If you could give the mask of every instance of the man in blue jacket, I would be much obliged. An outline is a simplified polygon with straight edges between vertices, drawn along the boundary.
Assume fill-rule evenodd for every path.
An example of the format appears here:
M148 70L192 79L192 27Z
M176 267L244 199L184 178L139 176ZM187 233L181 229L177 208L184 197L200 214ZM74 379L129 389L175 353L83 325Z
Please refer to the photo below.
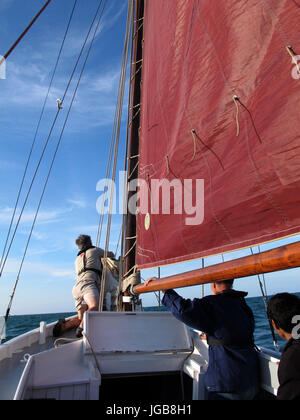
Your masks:
M244 300L248 293L232 290L233 279L211 284L212 295L199 299L184 299L173 290L164 291L163 304L168 307L176 318L190 327L205 332L209 346L209 365L206 375L205 382L208 393L208 399L252 400L258 392L259 382L259 366L258 355L254 345L254 315Z

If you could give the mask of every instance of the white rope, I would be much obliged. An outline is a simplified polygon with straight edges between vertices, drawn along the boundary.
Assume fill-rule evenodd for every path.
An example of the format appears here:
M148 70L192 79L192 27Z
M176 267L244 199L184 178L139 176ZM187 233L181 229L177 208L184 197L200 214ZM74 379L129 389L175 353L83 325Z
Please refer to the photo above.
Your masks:
M85 338L86 339L91 351L95 361L97 369L98 369L100 376L101 378L101 371L99 363L96 355L94 351L90 341L88 337L83 330L82 333Z

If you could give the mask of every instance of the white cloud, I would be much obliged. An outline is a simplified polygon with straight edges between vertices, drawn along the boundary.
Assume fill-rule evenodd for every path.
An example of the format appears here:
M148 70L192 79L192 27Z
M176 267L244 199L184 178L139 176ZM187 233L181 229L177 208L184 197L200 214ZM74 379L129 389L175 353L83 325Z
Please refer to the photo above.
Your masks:
M124 12L127 7L127 2L123 2L123 4L118 8L118 12L116 14L115 11L116 11L115 6L112 1L110 3L103 21L102 22L103 30L105 30L105 31L114 26ZM106 16L107 14L108 18L106 20ZM112 15L113 12L113 17Z
M100 74L94 74L94 72L86 72L76 96L71 113L72 123L68 125L68 131L81 131L83 125L90 127L104 126L113 122L120 74L120 64L117 62L116 66ZM41 110L48 91L50 75L49 77L48 59L42 64L32 64L24 66L12 62L7 69L7 77L1 93L2 104L5 104L5 112L9 112L12 107L16 113L20 106L23 112L20 116L24 117L24 106L28 112L32 111L36 112ZM55 82L50 92L45 110L53 112L53 117L48 116L50 120L54 119L57 109L57 98L62 98L66 88L68 76L71 70L67 70L64 76L60 75L55 78ZM76 76L65 99L62 113L64 118L70 102L70 98L73 93L75 80L78 81ZM127 99L128 94L125 94L125 102Z
M78 199L79 200L73 199L68 199L67 202L71 204L73 206L77 208L78 208L82 209L87 207L87 204L85 200L81 199L82 200Z
M41 248L41 247L33 249L29 249L27 253L28 257L38 256L43 255L53 254L55 253L62 252L66 249L62 247L52 247L52 249L49 245L47 248Z
M57 278L70 278L74 279L76 275L75 274L75 270L65 270L61 269L59 270L54 270L52 271L52 275Z
M20 65L11 61L7 66L6 82L3 86L2 99L6 99L6 108L13 105L24 106L34 109L41 109L47 93L49 85L48 72L45 65L47 63L40 64L28 63ZM56 100L59 96L60 92L59 88L52 88L49 97L47 106L56 109Z
M74 280L76 277L75 269L73 263L67 262L64 264L57 265L48 263L34 262L25 262L22 270L22 274L27 276L31 275L31 278L37 277L46 279L50 280L61 279L70 280L70 279ZM6 267L5 265L4 275L9 274L15 274L18 270L21 262L22 261L14 258L12 258L7 260Z
M39 232L33 231L32 233L32 237L37 240L40 241L47 239L46 235L42 234ZM20 230L20 234L27 236L28 236L30 232L26 230L22 230L21 232Z
M91 81L89 88L90 91L97 92L109 93L115 91L119 81L120 74L120 70L118 69L116 70L112 70L98 77Z
M12 169L17 170L21 168L21 165L19 165L15 162L7 161L4 160L0 160L0 170L6 171L7 170Z
M40 211L37 220L38 224L46 224L61 221L62 216L64 216L70 212L70 208L60 208L62 209L57 209L46 211ZM0 208L0 224L6 224L10 223L13 212L13 208L7 207L3 207L5 208ZM21 219L21 223L32 223L34 219L35 215L34 211L29 210L24 212ZM20 215L20 210L18 209L15 217L15 221L17 221Z
M79 232L81 234L92 234L97 233L98 229L98 225L83 225L79 226L77 225L76 227L72 228L71 229L72 232L77 233Z
M1 0L0 3L0 9L1 11L11 6L11 4L15 1L13 0Z

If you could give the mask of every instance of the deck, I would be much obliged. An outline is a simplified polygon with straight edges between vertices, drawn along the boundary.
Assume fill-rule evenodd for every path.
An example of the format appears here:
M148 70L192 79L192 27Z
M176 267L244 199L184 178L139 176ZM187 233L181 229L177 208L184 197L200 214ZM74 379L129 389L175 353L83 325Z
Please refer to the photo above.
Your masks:
M69 332L63 337L68 339L65 344L55 348L54 344L56 340L52 336L54 323L47 326L42 332L38 329L17 338L0 346L0 400L44 399L67 400L97 400L106 401L112 395L117 399L129 399L132 392L142 400L152 399L161 400L205 400L204 377L208 363L208 347L206 342L200 339L199 332L191 330L177 320L169 313L130 313L92 312L85 315L85 330L86 338L80 340L76 339L74 330ZM278 386L277 373L279 355L271 351L263 350L260 354L262 384L262 389L270 395L276 395ZM144 394L147 387L151 387L151 395Z

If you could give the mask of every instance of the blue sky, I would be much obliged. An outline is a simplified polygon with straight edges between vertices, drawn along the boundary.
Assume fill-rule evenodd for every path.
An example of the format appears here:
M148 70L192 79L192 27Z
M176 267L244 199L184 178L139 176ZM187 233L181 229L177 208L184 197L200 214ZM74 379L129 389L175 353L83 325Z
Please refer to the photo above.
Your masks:
M99 215L95 207L100 194L96 190L97 182L104 178L115 109L126 20L127 4L126 0L108 0L103 18L62 142L46 192L22 273L12 309L12 314L22 314L75 311L71 290L75 281L74 262L76 254L75 240L79 233L87 233L96 238ZM0 247L1 254L24 168L56 59L73 4L73 0L54 0L7 61L6 80L0 80ZM46 108L25 185L27 188L56 112L56 99L62 97L69 76L82 44L98 2L94 0L79 0L78 4ZM51 140L41 167L0 282L0 315L5 313L49 164L67 110L67 101ZM6 52L43 4L45 0L0 0L0 55ZM281 291L299 291L298 281L299 269L266 276L269 294ZM260 295L257 278L237 280L236 288L247 290L250 296ZM202 262L194 262L161 268L162 276L198 268ZM120 229L121 216L114 216L110 250L115 251ZM202 287L179 290L186 297L201 296ZM123 170L124 140L125 132L123 123L118 169ZM144 306L156 305L156 299L153 294L143 296ZM226 260L250 254L249 249L225 256ZM273 248L291 240L286 240L262 246L263 250ZM156 269L142 271L143 278L158 274ZM207 259L206 264L214 264L222 261L220 256ZM207 285L204 292L210 292ZM22 194L20 204L25 199ZM293 242L300 238L294 237Z

